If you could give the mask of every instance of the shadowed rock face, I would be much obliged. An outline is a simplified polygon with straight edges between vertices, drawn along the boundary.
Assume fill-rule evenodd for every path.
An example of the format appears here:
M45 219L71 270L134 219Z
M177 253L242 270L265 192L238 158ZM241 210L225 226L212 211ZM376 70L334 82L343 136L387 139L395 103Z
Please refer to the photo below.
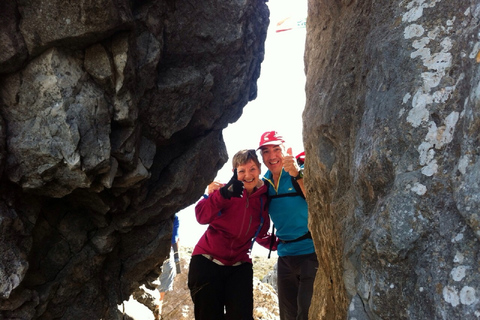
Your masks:
M480 42L478 25L480 10L479 2L465 1L346 1L312 0L309 4L306 57L307 82L303 132L306 152L306 180L312 228L320 263L310 315L312 319L477 319L480 315L480 234L479 89L479 56Z
M160 266L169 249L173 213L197 201L207 184L228 159L220 130L238 119L246 103L256 97L256 81L260 72L269 13L265 1L203 1L201 5L171 1L145 1L105 0L99 1L21 0L0 2L0 178L0 318L33 319L116 319L117 304L128 297L139 284L158 275Z

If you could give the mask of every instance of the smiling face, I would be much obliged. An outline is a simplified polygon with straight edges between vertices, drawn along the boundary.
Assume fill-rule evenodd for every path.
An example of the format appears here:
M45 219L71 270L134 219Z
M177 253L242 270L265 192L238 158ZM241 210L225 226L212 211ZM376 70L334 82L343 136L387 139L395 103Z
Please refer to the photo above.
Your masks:
M283 165L283 159L284 149L283 145L267 145L261 147L261 153L264 163L267 167L272 173L274 175L280 175L282 171Z
M244 164L239 165L237 168L237 179L243 182L245 188L250 195L259 183L259 178L261 171L259 167L253 160L250 160Z

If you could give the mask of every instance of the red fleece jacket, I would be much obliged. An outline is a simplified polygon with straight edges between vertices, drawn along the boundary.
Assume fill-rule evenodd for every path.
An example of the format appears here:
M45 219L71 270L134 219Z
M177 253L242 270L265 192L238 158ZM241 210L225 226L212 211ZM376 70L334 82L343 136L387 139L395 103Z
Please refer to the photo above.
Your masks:
M233 197L229 200L223 198L218 190L214 192L207 198L200 200L195 207L197 221L201 224L209 224L208 228L198 242L193 251L192 255L207 254L218 260L227 266L232 265L238 262L244 262L253 263L248 253L252 245L252 241L258 231L256 241L263 246L268 248L270 243L268 231L270 224L270 220L266 206L267 202L267 195L266 197L267 186L263 185L250 195L244 190L242 199ZM263 224L259 231L259 226L263 221Z

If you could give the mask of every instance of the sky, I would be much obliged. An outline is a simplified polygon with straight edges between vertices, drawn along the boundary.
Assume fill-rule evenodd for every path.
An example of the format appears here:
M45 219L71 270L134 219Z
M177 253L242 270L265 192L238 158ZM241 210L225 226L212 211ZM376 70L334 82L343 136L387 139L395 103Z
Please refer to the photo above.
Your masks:
M259 144L260 136L265 132L274 130L284 137L287 147L292 147L294 156L303 151L302 130L302 114L305 104L305 80L303 56L304 52L306 28L298 28L282 32L276 32L277 22L291 15L296 22L296 17L305 18L307 14L307 0L270 0L267 4L270 10L270 22L265 45L265 56L261 66L260 77L257 82L258 87L257 98L246 105L239 120L223 130L223 135L229 157L228 161L218 173L216 179L226 183L232 177L232 170L231 159L236 152L242 149L256 149ZM180 224L179 233L181 246L194 247L196 243L203 233L207 226L199 225L195 217L193 204L178 213ZM267 250L256 244L253 251L253 255L264 255L269 254ZM262 163L262 176L267 169Z

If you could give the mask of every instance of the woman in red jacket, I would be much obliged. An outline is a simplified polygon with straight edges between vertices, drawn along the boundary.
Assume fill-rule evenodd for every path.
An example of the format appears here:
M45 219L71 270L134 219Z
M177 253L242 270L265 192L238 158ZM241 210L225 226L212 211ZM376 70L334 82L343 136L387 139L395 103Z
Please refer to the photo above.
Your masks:
M201 224L208 224L209 226L194 248L189 268L188 283L194 305L195 320L201 320L234 319L253 320L253 274L252 261L249 255L255 240L264 246L269 247L269 237L267 233L270 221L266 207L267 198L266 194L267 188L260 179L261 165L254 150L240 150L232 159L234 172L232 179L225 185L215 182L211 183L208 187L208 195L198 202L195 209L197 221Z

